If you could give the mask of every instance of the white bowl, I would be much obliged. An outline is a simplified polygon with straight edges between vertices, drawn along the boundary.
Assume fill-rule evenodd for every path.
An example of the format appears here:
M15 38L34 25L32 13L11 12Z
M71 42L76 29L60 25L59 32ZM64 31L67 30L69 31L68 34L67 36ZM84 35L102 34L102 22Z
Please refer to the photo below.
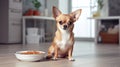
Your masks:
M37 54L22 54L29 51L19 51L15 53L15 55L18 60L25 61L38 61L43 59L45 55L45 52L41 51L35 51L39 53Z

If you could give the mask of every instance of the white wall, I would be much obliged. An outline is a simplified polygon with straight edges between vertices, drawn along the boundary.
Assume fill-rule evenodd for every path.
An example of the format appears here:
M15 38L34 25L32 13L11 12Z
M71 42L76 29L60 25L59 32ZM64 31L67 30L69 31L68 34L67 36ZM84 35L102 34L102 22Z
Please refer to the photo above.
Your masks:
M64 0L59 0L59 8L62 12L67 14L69 11L69 6L68 8L69 0L66 0L62 1Z
M52 16L52 7L54 6L58 7L58 0L47 0L47 6L48 12L48 16Z
M102 9L102 16L108 16L109 12L108 14L109 11L107 10L109 10L108 5L108 0L104 0L103 3L104 5Z
M52 10L52 6L56 6L58 8L64 13L65 13L65 14L70 12L70 2L69 4L70 0L63 0L65 1L61 0L47 0L47 3L48 13L49 11L48 15L51 16Z

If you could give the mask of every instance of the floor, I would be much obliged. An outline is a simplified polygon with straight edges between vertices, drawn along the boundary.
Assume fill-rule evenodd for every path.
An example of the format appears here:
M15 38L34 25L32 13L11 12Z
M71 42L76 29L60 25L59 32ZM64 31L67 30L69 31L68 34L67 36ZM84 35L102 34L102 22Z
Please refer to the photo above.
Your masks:
M94 42L84 42L76 41L74 47L74 51L73 56L75 59L75 61L69 61L66 59L60 59L56 61L51 61L53 60L48 61L32 62L27 62L19 61L15 58L14 54L16 51L25 50L41 50L47 52L48 46L49 48L50 43L42 43L38 45L34 44L35 45L30 44L28 45L24 45L24 46L20 44L12 44L2 45L1 43L0 48L0 67L49 67L47 66L52 67L120 67L120 46L116 45L112 45L106 44L108 45L103 45L99 44L99 45L94 44Z

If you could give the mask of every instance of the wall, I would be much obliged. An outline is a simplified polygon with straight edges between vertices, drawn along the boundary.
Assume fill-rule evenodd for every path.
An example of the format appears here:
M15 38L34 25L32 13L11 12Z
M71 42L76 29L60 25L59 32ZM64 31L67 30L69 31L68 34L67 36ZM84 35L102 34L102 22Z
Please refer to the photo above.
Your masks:
M62 12L67 14L69 12L69 8L68 5L69 7L68 3L69 5L69 0L64 0L64 3L63 0L59 0L59 8Z
M108 16L109 15L109 11L107 10L109 10L108 3L109 0L103 0L103 3L104 5L102 9L102 16Z
M6 42L7 39L8 41L8 5L9 7L8 2L7 0L0 0L0 10L1 8L0 15L0 43ZM3 6L4 6L4 7L3 8Z
M120 16L120 0L109 0L109 16Z
M120 0L102 0L104 1L103 4L104 2L104 7L103 7L101 12L102 16L120 16Z
M48 12L48 16L52 16L52 7L54 6L58 7L59 5L58 0L47 0L47 6Z

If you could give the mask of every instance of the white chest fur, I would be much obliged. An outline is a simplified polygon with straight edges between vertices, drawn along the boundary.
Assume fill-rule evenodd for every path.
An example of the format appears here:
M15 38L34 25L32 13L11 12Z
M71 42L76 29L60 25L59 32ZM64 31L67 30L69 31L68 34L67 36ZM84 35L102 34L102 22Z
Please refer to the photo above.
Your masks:
M68 48L69 45L72 45L70 43L72 42L68 39L70 39L70 33L68 31L64 30L63 29L61 34L63 34L61 36L62 40L61 41L57 40L57 42L56 42L60 49L64 49L64 50Z

